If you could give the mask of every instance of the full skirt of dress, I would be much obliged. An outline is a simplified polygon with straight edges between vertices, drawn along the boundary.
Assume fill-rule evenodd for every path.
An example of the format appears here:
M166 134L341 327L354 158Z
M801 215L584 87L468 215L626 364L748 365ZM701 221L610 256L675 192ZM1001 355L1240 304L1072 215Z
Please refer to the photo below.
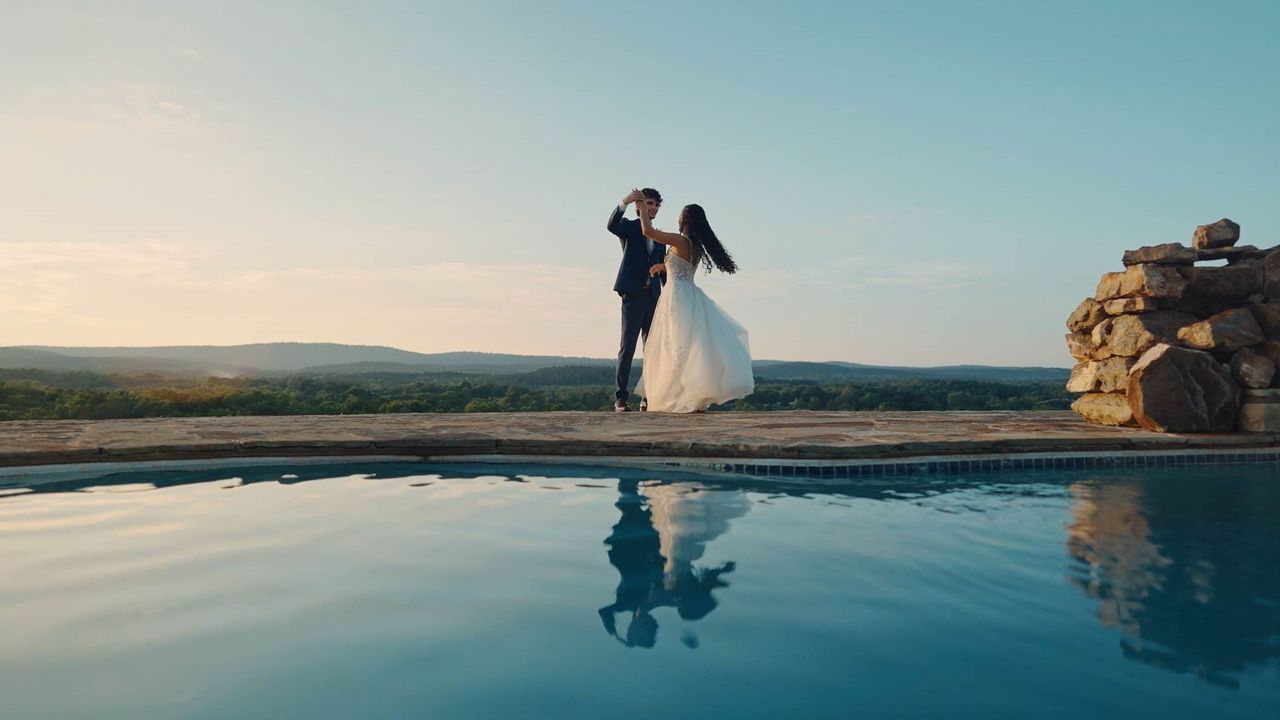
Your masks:
M642 375L635 392L646 399L649 411L680 413L703 411L712 405L746 397L754 391L754 379L747 330L714 302L693 282L692 266L668 251L669 281L658 302L644 349Z

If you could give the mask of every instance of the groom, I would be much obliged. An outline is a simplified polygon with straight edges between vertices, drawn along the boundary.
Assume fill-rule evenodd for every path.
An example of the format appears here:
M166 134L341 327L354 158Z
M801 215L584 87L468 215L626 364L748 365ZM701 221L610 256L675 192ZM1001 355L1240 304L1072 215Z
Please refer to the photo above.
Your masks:
M643 236L640 221L624 219L627 204L636 203L637 213L645 212L651 221L656 215L662 201L660 193L651 187L629 192L614 210L608 221L607 230L619 238L623 254L613 289L620 295L622 308L622 331L616 367L614 408L617 413L630 411L628 390L630 373L638 339L642 335L647 338L662 284L662 276L650 276L650 267L664 262L665 247ZM646 410L646 403L642 398L639 410Z

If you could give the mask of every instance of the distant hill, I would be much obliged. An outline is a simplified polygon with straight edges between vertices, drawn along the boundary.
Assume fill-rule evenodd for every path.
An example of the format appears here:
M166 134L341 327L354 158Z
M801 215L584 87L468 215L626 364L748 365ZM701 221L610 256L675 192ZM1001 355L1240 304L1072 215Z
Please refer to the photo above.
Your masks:
M758 377L772 379L830 381L855 381L924 379L982 380L1008 382L1022 381L1031 382L1045 381L1049 382L1066 381L1071 372L1064 368L1024 367L1010 367L967 365L928 367L903 367L866 365L838 362L794 362L760 361L755 363L755 373Z
M66 388L93 388L108 389L118 387L119 384L106 375L80 370L63 371L53 370L0 368L0 383L7 381L28 381L51 386Z
M31 350L76 358L131 360L145 359L171 361L179 368L202 367L220 371L232 368L245 372L293 371L315 365L373 361L414 363L430 356L389 347L344 345L333 343L263 343L227 346L88 347L24 346L17 348L0 348L0 363L10 366L4 356L10 350Z
M574 366L609 368L613 367L613 360L578 357L550 356L532 356L463 352L423 354L417 362L391 362L369 361L305 366L283 372L301 372L318 375L342 375L366 373L396 373L415 374L444 372L493 374L504 373L521 373L557 367Z
M230 346L77 347L32 346L0 347L0 368L26 368L61 372L80 371L103 373L162 373L216 375L302 374L321 376L417 375L464 374L519 376L536 385L578 385L611 383L613 359L470 352L418 353L385 346L364 346L329 343L261 343ZM902 367L865 365L846 362L759 361L754 364L757 376L768 380L857 381L920 379L984 380L1010 382L1065 382L1070 372L1064 368L970 366Z
M438 366L425 364L415 364L396 362L363 361L348 363L308 366L299 370L277 371L270 374L289 374L304 373L308 375L322 376L333 375L396 374L414 375L423 374L433 374L441 372L453 372L448 370L441 370Z
M60 368L83 369L84 364L57 360L48 356L89 359L99 363L108 360L123 361L118 366L128 368L135 361L144 361L150 371L156 361L172 361L176 372L189 371L193 368L207 368L210 372L273 373L306 371L329 372L336 366L363 366L372 369L380 365L391 371L421 372L424 368L462 372L520 372L559 365L573 364L577 365L610 364L610 360L577 357L539 356L473 352L420 353L382 346L282 342L223 346L93 347L25 346L0 348L0 367L27 367L19 362L45 362L34 366L43 368L48 363L62 363ZM350 368L336 368L348 373Z
M17 369L34 369L64 372L76 371L107 374L116 373L161 373L215 375L242 375L255 373L255 369L249 366L226 363L159 357L141 353L133 356L112 356L76 355L41 349L7 347L0 349L0 368ZM138 348L145 351L151 348Z

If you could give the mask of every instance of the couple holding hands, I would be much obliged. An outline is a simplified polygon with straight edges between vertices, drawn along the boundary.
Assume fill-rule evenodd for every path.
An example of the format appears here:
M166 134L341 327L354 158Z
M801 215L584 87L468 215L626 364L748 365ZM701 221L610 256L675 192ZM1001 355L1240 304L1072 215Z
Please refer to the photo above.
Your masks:
M648 187L628 193L611 214L606 229L620 240L623 256L613 289L622 299L622 332L616 367L614 409L618 412L630 411L629 377L638 340L644 338L642 375L634 394L641 398L639 410L679 413L703 412L711 406L748 396L755 390L747 330L713 302L696 283L696 270L700 267L729 274L737 272L737 265L714 233L701 206L690 203L680 210L677 233L660 231L651 224L662 204L660 192ZM628 206L635 204L637 220L625 218Z

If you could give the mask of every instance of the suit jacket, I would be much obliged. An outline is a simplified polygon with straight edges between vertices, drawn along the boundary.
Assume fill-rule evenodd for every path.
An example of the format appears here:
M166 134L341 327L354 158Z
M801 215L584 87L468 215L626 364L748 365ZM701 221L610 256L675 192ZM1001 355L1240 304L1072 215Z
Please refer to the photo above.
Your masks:
M643 235L640 221L623 218L624 208L616 207L609 219L607 226L608 231L619 238L623 254L613 289L621 295L632 293L651 293L655 299L660 295L664 276L659 275L650 281L648 272L651 265L663 263L665 255L665 247L662 243L653 242L653 251L649 251L647 240Z

